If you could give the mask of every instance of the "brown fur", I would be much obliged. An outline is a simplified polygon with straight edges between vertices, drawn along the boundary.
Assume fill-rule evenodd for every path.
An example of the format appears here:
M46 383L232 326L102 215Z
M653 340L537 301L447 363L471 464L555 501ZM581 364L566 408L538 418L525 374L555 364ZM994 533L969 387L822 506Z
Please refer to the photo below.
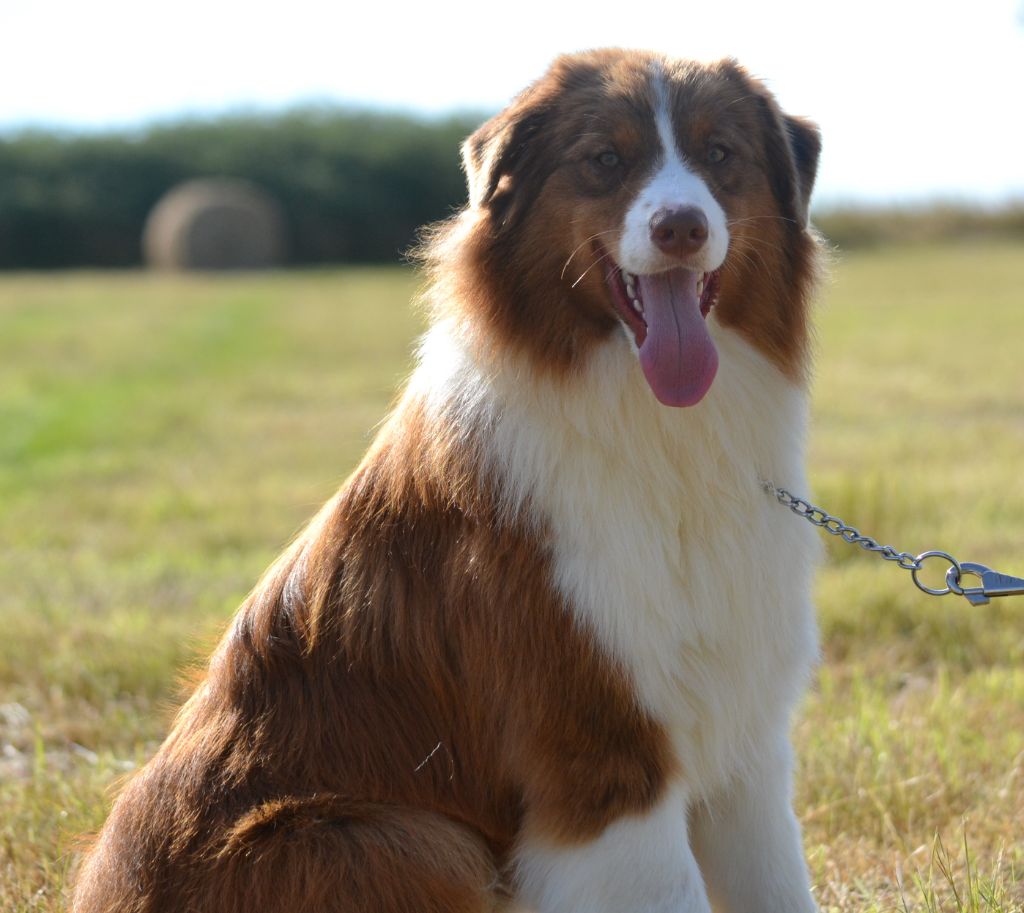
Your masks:
M472 433L429 417L415 394L406 395L356 472L247 598L158 754L129 782L83 864L73 902L74 913L296 913L300 911L481 913L502 904L511 849L525 834L567 844L592 839L616 818L652 808L676 768L666 734L639 707L628 679L575 621L552 586L545 530L501 513ZM569 373L618 323L595 254L592 240L617 229L624 207L655 162L649 75L652 57L618 51L558 59L546 76L469 139L463 149L474 208L437 231L426 252L438 311L463 323L480 352L526 351L538 372ZM794 377L802 371L807 332L801 296L811 270L813 245L806 233L806 197L817 157L816 132L782 115L763 88L728 61L708 69L685 64L671 70L674 103L692 112L679 146L695 162L710 136L744 151L729 168L701 167L732 221L733 245L724 273L719 312ZM591 165L596 149L611 137L628 165L612 184Z
M499 519L492 494L472 460L473 447L444 441L444 430L428 426L415 399L402 404L359 470L253 592L212 659L207 679L187 703L158 754L123 792L79 881L76 911L382 910L486 910L514 841L525 829L556 841L596 836L611 819L652 806L672 767L666 737L637 707L624 679L573 621L548 584L547 557L534 532Z

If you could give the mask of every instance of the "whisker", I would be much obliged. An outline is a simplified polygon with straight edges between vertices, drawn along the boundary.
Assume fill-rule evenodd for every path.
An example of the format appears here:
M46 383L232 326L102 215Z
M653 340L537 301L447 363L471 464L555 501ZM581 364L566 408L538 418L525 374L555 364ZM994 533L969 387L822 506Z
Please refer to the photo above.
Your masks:
M609 252L607 252L595 260L572 284L571 288L575 288L580 283L590 270L611 256Z
M761 220L775 220L784 221L796 224L797 220L788 217L769 215L763 216L752 216L729 220L725 221L728 226Z
M753 247L749 252L752 258L756 259L759 266L757 267L762 274L771 277L771 268L764 258L760 251Z
M782 253L783 249L782 246L773 243L767 239L751 238L744 239L744 243L777 253Z
M762 260L755 259L753 255L753 251L746 251L734 249L732 255L740 260L743 265L757 273L762 273L766 271Z
M574 257L585 245L603 235L615 233L614 229L611 230L599 231L590 236L583 241L574 249L565 262L560 274L560 281L564 279L568 267Z

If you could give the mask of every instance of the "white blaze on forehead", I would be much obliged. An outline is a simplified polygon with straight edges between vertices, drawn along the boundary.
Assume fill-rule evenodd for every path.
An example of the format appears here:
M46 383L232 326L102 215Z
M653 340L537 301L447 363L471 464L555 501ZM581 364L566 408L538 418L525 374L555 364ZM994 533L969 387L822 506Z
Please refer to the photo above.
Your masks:
M667 256L656 247L651 238L651 220L657 211L694 207L703 211L708 221L708 240L702 249L685 265L693 269L709 272L719 267L724 260L728 246L729 236L725 213L703 179L686 162L676 145L668 90L663 73L658 69L653 73L654 119L662 152L651 178L642 188L627 211L617 252L617 262L628 272L640 274L654 273L679 266L680 262Z

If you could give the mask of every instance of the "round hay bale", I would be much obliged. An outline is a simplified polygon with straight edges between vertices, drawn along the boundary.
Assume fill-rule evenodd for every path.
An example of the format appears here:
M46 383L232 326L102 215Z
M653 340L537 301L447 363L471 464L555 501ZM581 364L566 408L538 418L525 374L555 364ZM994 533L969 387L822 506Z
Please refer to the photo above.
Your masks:
M143 248L146 261L151 267L176 270L209 270L262 269L282 264L285 252L284 221L278 206L267 194L252 184L235 179L206 178L187 181L171 189L156 204L148 217L143 234Z

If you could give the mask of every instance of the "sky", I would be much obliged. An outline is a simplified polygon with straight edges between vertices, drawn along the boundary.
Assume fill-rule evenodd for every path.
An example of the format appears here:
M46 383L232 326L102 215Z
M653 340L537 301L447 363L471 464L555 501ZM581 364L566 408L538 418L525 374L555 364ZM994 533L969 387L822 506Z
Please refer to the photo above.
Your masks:
M31 125L93 130L137 125L189 115L211 116L238 108L276 110L296 103L342 103L434 114L455 110L495 111L543 71L556 54L600 46L643 47L679 57L711 59L732 55L767 82L788 112L810 116L820 124L825 140L816 196L820 202L915 202L935 199L991 203L1024 199L1024 0L861 0L855 3L801 0L625 0L619 3L526 0L487 4L480 0L319 2L302 0L271 4L250 0L177 0L173 5L121 0L0 0L0 132Z

